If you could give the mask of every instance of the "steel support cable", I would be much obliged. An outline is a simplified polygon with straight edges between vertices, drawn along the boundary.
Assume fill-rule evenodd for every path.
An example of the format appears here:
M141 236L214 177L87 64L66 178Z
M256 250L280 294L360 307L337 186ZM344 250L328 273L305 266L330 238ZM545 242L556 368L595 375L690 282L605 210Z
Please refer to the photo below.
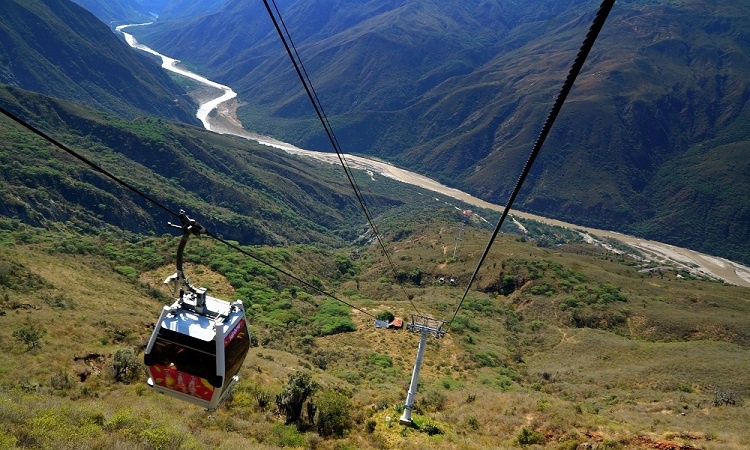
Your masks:
M363 201L360 191L357 187L351 171L342 153L325 114L307 74L295 46L293 55L289 42L293 43L290 36L288 43L275 16L267 0L264 0L264 4L278 34L313 107L323 127L325 132L335 151L343 167L347 177L355 192L355 194L369 222L371 217ZM272 0L280 21L283 23L280 13L274 1ZM283 29L287 30L285 24Z
M522 186L564 103L573 86L576 79L606 20L616 0L604 0L601 5L592 23L579 52L575 59L567 77L536 141L525 165L518 179L514 189L504 209L500 219L487 245L451 319L447 324L449 327L456 317L476 277L493 244L506 217Z
M320 100L314 88L299 54L278 8L274 0L272 0L273 5L280 22L283 27L286 39L282 34L277 22L269 7L268 2L266 5L270 16L300 79L326 133L338 157L363 211L368 221L379 239L379 234L374 224L372 216L367 207L360 189L347 162ZM291 49L287 43L286 38L288 38ZM293 49L294 55L291 54Z
M339 142L334 132L326 113L303 63L295 44L275 1L272 1L276 16L271 15L273 21L277 15L283 29L286 38L283 37L279 28L277 30L284 44L288 54L296 69L311 102L328 136L334 150L339 160L354 191L356 197L370 225L373 229L377 237L380 235L375 226L374 220L364 200L361 190L343 153ZM287 39L291 47L287 47L285 39ZM294 56L289 50L293 50Z
M336 137L309 78L299 55L274 0L272 0L276 14L274 14L267 0L263 0L269 15L299 78L333 148L336 153L368 222L393 272L397 276L397 270L384 244L359 188L347 163ZM419 311L401 283L398 284L414 310L419 314ZM295 52L293 52L279 25L280 20ZM275 19L278 14L279 20Z
M284 30L284 33L289 41L291 48L294 52L296 59L292 58L292 61L299 61L300 67L305 79L310 87L310 90L315 99L310 101L319 108L322 116L320 119L326 121L323 125L326 130L330 130L333 140L332 144L347 174L352 174L351 181L356 186L354 191L360 191L358 184L356 181L345 157L340 151L341 147L332 127L322 104L313 85L308 73L304 65L294 42L278 7L275 0L271 0L279 20ZM364 213L369 216L369 210Z
M120 179L108 171L100 167L60 142L35 127L4 108L0 106L0 112L30 131L46 140L75 158L87 165L95 171L101 173L115 182L145 199L178 219L180 216L147 194L128 183Z
M313 95L310 99L313 106L319 108L320 112L319 117L327 133L330 131L329 138L343 168L346 174L365 215L378 240L380 235L373 218L365 202L364 197L351 168L348 163L326 113L303 63L295 44L275 1L276 0L272 0L273 5L280 22L288 39L295 56L289 55L293 62L298 60L301 73L297 72L300 77L304 74L303 86L306 82L310 89L307 96ZM387 252L383 249L387 257ZM380 242L382 248L382 242Z
M176 218L180 219L182 215L174 212L154 198L102 168L62 143L0 106L0 112L30 131L51 143L85 164L97 172L102 174ZM235 250L285 275L325 296L342 303L371 317L377 318L366 311L356 307L278 267L253 255L239 247L215 235L205 228L203 228L205 234Z
M364 200L364 196L361 194L361 190L341 148L341 146L334 132L331 124L309 76L289 31L277 6L275 0L272 0L274 8L287 38L295 55L305 79L310 87L310 91L315 99L310 101L320 109L321 121L325 122L323 125L326 131L330 130L330 138L332 138L332 145L346 173L364 212L364 213L377 236L379 233L376 228L371 214ZM296 61L293 57L291 61Z

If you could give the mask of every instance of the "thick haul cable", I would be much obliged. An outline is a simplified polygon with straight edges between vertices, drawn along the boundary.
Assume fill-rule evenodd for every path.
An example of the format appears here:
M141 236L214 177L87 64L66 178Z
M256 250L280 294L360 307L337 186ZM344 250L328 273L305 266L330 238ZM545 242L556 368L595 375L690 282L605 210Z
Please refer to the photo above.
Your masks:
M275 15L268 0L263 0L268 13L301 82L331 144L339 159L362 210L395 276L397 274L397 270L390 256L364 200L360 189L354 178L323 108L296 49L277 6L275 0L271 0L274 5ZM402 285L398 283L414 310L419 313L418 309ZM282 32L282 25L285 31Z
M458 313L472 285L498 234L500 229L512 206L522 186L564 103L573 86L576 79L606 20L616 0L604 0L601 5L596 15L565 81L537 139L507 203L496 227L461 298L451 320L447 323L450 325Z

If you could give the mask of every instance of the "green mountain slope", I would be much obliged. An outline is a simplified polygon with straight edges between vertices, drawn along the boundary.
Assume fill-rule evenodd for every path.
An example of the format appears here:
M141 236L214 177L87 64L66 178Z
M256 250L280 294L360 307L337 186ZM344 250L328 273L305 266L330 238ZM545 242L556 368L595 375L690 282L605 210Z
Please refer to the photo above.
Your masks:
M87 109L76 104L12 88L2 88L0 92L0 104L99 164L112 173L158 199L175 213L184 208L217 234L249 244L288 242L317 242L321 244L335 244L354 237L366 221L340 168L281 155L276 151L242 139L217 135L195 127L149 118L128 121ZM60 223L90 231L111 226L139 233L160 233L172 217L18 126L3 116L0 145L0 171L3 181L0 215L18 218L29 224L51 226ZM360 180L368 205L374 213L400 205L420 191L383 182L367 189L370 181Z
M111 25L115 25L131 23L143 23L154 20L160 9L159 5L151 5L145 6L130 0L111 0L107 1L91 0L71 0L75 3L88 10L106 24ZM156 8L151 8L148 6L156 6Z
M172 20L205 15L214 12L222 7L228 0L170 0L161 11L159 18L162 20Z
M385 158L496 203L505 202L585 34L598 2L446 2L394 1L363 5L359 2L292 2L281 11L344 149ZM648 1L618 2L517 203L518 208L582 224L615 229L750 262L748 199L723 193L749 190L750 179L735 176L735 168L716 165L704 196L691 195L691 179L673 176L676 166L694 166L717 138L731 145L720 150L738 161L748 136L745 110L750 91L749 6L726 0L717 3ZM243 103L239 113L248 128L270 134L307 148L328 150L329 146L261 4L228 1L223 12L188 23L164 23L137 32L151 45L199 67L239 92ZM680 227L663 227L667 217L679 216ZM733 223L729 236L714 223ZM694 198L690 209L678 198ZM709 214L688 214L697 209Z
M183 18L201 16L218 9L228 0L101 0L72 0L76 3L87 9L107 24L128 24L149 22L155 20L158 16L159 20L173 20Z
M132 50L105 25L84 9L68 0L35 0L27 1L3 0L2 5L3 13L0 17L0 82L82 103L101 110L131 118L145 114L190 123L198 123L194 116L195 104L185 93L157 64Z

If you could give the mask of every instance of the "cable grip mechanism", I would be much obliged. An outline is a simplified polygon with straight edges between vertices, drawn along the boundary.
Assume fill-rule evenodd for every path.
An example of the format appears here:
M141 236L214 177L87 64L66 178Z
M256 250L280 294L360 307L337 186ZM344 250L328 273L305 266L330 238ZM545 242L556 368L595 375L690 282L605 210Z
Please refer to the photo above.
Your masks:
M191 307L201 314L204 313L207 288L197 288L190 283L183 270L184 252L188 239L191 235L198 236L203 233L205 233L205 229L194 220L188 217L184 210L180 210L179 217L181 224L175 224L168 221L168 225L173 228L181 229L183 233L177 251L176 265L177 271L172 275L165 279L164 283L171 286L171 290L173 298L177 298L182 306L186 306Z

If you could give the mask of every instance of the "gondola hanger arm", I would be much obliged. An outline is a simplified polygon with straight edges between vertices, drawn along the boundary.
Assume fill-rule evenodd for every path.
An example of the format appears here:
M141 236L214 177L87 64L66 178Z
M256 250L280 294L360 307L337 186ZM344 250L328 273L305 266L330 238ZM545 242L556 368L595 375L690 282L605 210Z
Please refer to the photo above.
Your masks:
M179 217L181 225L168 222L168 225L173 228L181 229L183 232L178 248L176 261L177 271L163 282L172 286L172 291L173 297L178 297L180 301L184 301L186 296L194 299L194 306L197 311L202 313L205 305L206 288L195 288L185 276L183 271L184 251L188 240L191 235L199 236L200 234L205 233L205 228L198 224L197 221L188 217L184 210L180 210Z

